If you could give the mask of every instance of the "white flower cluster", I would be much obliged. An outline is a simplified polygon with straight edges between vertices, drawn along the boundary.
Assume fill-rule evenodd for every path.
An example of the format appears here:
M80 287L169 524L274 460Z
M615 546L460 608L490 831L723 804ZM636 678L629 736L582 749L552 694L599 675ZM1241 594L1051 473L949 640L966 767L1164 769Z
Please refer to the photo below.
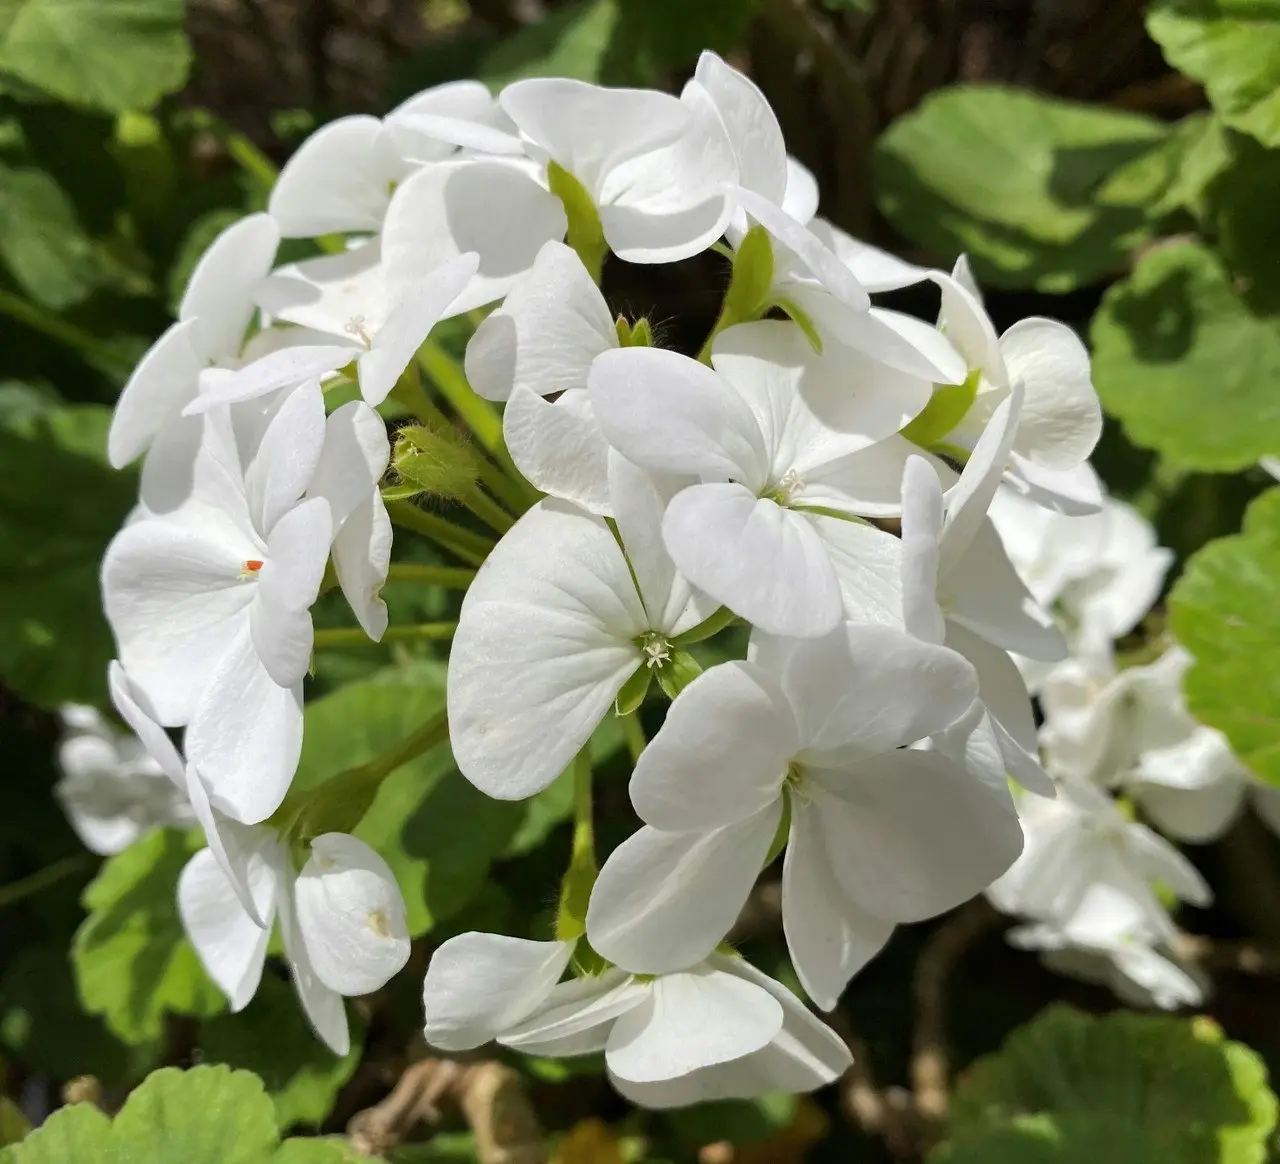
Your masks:
M943 913L993 884L1039 924L1027 944L1080 946L1070 903L1103 878L1085 847L1103 834L1129 837L1122 889L1154 926L1157 878L1195 899L1204 888L1170 848L1078 791L1124 770L1152 806L1188 768L1146 746L1135 766L1095 757L1120 698L1066 691L1087 652L1044 679L1052 773L1072 788L1060 801L1038 758L1032 702L1019 668L1060 662L1072 644L1123 634L1151 601L1166 563L1156 550L1131 562L1125 512L1104 500L1087 462L1102 427L1085 348L1064 324L1029 318L998 335L963 259L951 273L914 267L856 241L817 217L814 179L787 155L776 117L753 83L710 53L678 97L549 78L514 82L496 97L474 82L430 89L383 118L345 117L312 136L283 170L267 210L226 230L193 272L177 321L141 362L117 405L109 452L120 466L144 454L140 505L104 558L102 591L120 654L111 674L115 705L204 827L208 842L180 878L181 916L202 960L237 1008L253 996L276 915L304 1008L335 1052L348 1046L342 998L379 988L409 956L403 902L386 863L347 834L298 837L282 809L301 753L303 685L314 645L311 613L328 568L370 638L384 635L392 531L383 488L391 449L379 405L416 375L415 358L438 321L489 307L466 348L465 375L477 394L501 403L509 457L540 494L486 557L463 602L448 668L448 735L462 775L495 798L528 798L576 764L580 815L554 941L465 933L436 950L425 985L427 1040L445 1051L497 1042L544 1056L602 1052L617 1088L646 1106L817 1087L848 1066L845 1044L788 991L723 945L762 868L782 854L782 922L798 982L826 1010L899 925ZM723 310L699 359L656 346L647 321L615 319L597 284L606 254L631 263L673 263L713 248L733 262ZM605 716L634 715L652 685L672 701L661 730L638 757L629 793L642 825L595 873L585 746ZM936 325L871 304L870 294L931 284L942 304ZM696 646L733 624L750 631L746 657L701 669ZM318 239L330 253L273 268L280 238ZM1039 820L1079 821L1060 869ZM1022 785L1028 856L1008 777ZM355 387L361 398L333 408L333 393ZM1161 748L1196 749L1152 728ZM1070 614L1064 639L1048 606Z

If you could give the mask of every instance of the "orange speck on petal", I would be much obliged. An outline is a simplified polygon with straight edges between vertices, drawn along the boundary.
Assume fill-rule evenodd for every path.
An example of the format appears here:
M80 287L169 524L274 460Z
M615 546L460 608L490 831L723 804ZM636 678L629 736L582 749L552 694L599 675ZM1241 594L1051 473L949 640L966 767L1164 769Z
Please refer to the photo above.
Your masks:
M247 560L244 565L244 568L247 573L257 573L264 565L264 560Z

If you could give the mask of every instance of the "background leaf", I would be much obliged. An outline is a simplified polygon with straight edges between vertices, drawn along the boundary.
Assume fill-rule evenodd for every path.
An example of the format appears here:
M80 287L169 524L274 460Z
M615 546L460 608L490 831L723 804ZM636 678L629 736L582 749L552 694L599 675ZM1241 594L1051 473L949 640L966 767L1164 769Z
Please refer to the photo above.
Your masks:
M86 298L99 276L91 242L79 226L72 204L55 181L41 170L0 165L0 259L20 286L37 302L59 311Z
M166 1013L209 1016L224 1009L225 998L205 973L184 934L176 905L177 878L189 858L203 845L203 837L157 829L107 861L82 898L89 915L75 935L72 956L83 1004L90 1013L102 1015L111 1031L130 1044L153 1040L161 1035Z
M1214 471L1238 470L1255 464L1261 456L1280 451L1280 394L1274 390L1280 375L1280 319L1255 314L1237 293L1220 259L1201 243L1185 242L1161 247L1144 256L1130 277L1110 288L1093 320L1094 380L1105 408L1123 422L1127 435L1137 444L1156 450L1181 467Z
M0 0L0 81L5 72L69 104L114 112L145 108L184 85L190 64L190 51L183 28L184 13L182 0Z
M1169 130L1151 118L1052 99L996 85L953 86L927 98L918 110L896 121L878 140L875 156L877 204L900 232L944 261L969 252L978 279L999 286L1062 292L1097 280L1123 264L1132 248L1150 234L1153 226L1144 208L1174 176L1170 159L1143 176L1124 169L1156 152L1167 141Z

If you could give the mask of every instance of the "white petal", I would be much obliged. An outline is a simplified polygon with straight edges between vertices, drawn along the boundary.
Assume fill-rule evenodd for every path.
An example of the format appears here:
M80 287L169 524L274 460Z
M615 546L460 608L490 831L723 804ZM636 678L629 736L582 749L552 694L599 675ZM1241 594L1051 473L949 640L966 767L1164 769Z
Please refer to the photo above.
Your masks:
M179 414L196 395L199 374L206 362L197 348L196 320L184 320L170 326L156 341L135 367L116 404L108 437L108 456L113 467L120 468L137 458L150 444L164 425Z
M788 183L788 163L782 131L767 98L747 76L727 64L716 54L708 50L699 57L694 79L709 93L724 124L738 160L741 185L780 207L783 203Z
M389 463L390 449L384 420L364 401L352 401L335 410L327 417L321 455L308 488L308 495L327 499L335 529L340 526L357 507L368 501Z
M850 348L834 343L819 357L798 325L788 321L760 321L731 327L716 338L711 357L714 368L748 404L762 436L774 480L791 470L804 479L823 467L899 431L927 403L931 389L929 383L902 378Z
M512 460L532 485L549 495L570 501L596 514L610 513L608 481L609 446L595 418L589 393L580 388L566 390L553 404L523 385L516 385L503 411L504 438Z
M147 451L142 465L140 485L140 501L153 515L164 515L172 513L193 496L196 467L205 427L202 417L176 415L156 433Z
M464 601L450 657L448 707L454 755L463 774L489 795L518 800L546 786L564 769L607 712L621 685L643 660L634 639L647 629L647 620L617 542L604 522L560 502L542 502L523 516L487 558Z
M332 527L328 502L321 497L314 497L290 507L273 525L267 545L267 558L259 572L259 585L262 602L293 611L306 611L316 600L328 556Z
M685 968L709 956L726 935L747 900L777 830L783 804L778 796L762 811L738 823L707 832L662 833L646 825L615 849L603 866L592 892L587 917L587 935L593 949L619 967L637 973L664 973Z
M964 357L970 369L981 371L986 379L997 389L1007 389L1010 381L1001 353L997 334L968 273L967 263L962 254L951 277L939 271L930 272L930 276L941 290L941 308L937 325Z
M520 154L522 147L518 136L497 105L487 86L478 81L464 80L441 84L414 95L385 116L384 124L401 155L418 163L439 161L453 153L456 146L485 152Z
M356 345L322 344L283 347L264 355L236 371L212 381L205 380L199 395L186 406L183 414L196 415L224 405L257 399L281 390L319 381L321 377L342 368L356 359L362 349Z
M1021 456L1015 447L1002 483L1042 508L1065 515L1080 516L1095 514L1103 507L1103 497L1097 477L1086 463L1068 471L1046 469Z
M925 643L894 627L845 623L823 638L766 640L760 635L755 655L782 687L796 716L801 749L820 752L851 747L868 754L892 751L946 728L967 712L977 695L977 680L972 668L960 655L944 647Z
M907 631L926 642L941 644L945 636L945 621L938 601L937 590L941 536L944 523L944 506L942 486L932 465L922 457L912 456L907 461L902 480L901 556L902 566L902 615Z
M742 480L755 487L763 486L770 463L754 413L730 384L706 366L672 351L654 348L629 348L602 353L591 366L589 380L594 413L609 443L630 460L652 471Z
M247 216L223 230L205 251L192 271L179 307L179 319L197 319L197 348L206 359L219 360L239 355L254 309L253 295L257 285L270 271L280 240L279 227L268 213L256 213Z
M186 773L185 789L194 815L205 835L207 844L238 898L243 909L260 927L270 930L269 911L274 909L274 899L262 906L255 899L254 879L256 865L263 860L261 852L266 844L273 843L273 832L261 827L244 825L224 815L212 802L206 784L194 766L189 766Z
M292 885L281 891L279 902L281 933L295 988L307 1019L316 1033L335 1055L345 1057L350 1049L350 1034L342 995L321 982L312 964L306 942L300 929L292 895ZM286 862L289 858L283 852L279 859Z
M395 295L416 284L423 271L435 269L450 260L474 251L479 257L478 270L465 291L449 308L455 314L501 299L531 266L545 241L562 239L568 226L562 203L541 186L527 165L493 160L446 161L420 169L398 188L389 209L382 238L384 262L389 286Z
M566 78L534 78L509 84L499 96L499 104L526 137L577 178L593 197L598 196L604 179L611 169L626 159L670 143L689 127L690 115L676 98L655 91L604 87Z
M1036 602L1009 561L992 523L987 518L979 527L963 560L951 569L940 585L939 597L949 621L958 623L994 644L1027 657L1052 662L1066 657L1066 644L1051 615Z
M1049 469L1068 470L1083 462L1092 452L1103 430L1101 408L1092 384L1088 351L1077 335L1067 326L1051 319L1031 318L1018 322L1000 337L1000 349L1012 380L1024 383L1026 394L1015 447L1020 454Z
M468 343L465 362L466 377L477 393L491 400L505 400L520 386L540 396L586 387L588 370L596 355L619 345L615 325L607 303L575 252L557 240L544 243L530 271L515 284L500 308L482 322Z
M153 709L151 701L145 690L133 682L118 661L114 660L108 666L109 692L114 706L121 717L140 739L148 754L178 789L185 789L186 781L185 766L174 744L161 726Z
M632 802L642 820L665 831L703 830L742 821L762 812L778 799L788 762L799 746L793 716L782 691L763 669L750 662L735 660L713 667L692 681L672 703L663 726L636 763L630 789Z
M787 172L786 190L780 207L789 215L804 224L809 224L816 214L820 199L820 192L816 178L808 169L795 158L788 156L786 160Z
M209 975L228 998L233 1011L240 1011L255 994L264 967L270 922L274 913L278 888L275 872L266 861L255 861L251 870L253 894L268 928L262 928L246 913L225 873L209 849L203 849L192 857L180 874L177 890L178 909L184 929Z
M574 947L572 942L535 941L491 933L469 932L447 939L432 955L424 983L425 1037L429 1045L444 1051L464 1051L483 1045L525 1018L546 999L566 969Z
M189 763L194 764L230 816L249 825L266 819L279 807L296 771L302 736L302 683L290 688L279 687L260 662L247 626L236 634L210 677L192 717L185 740Z
M1182 900L1201 907L1209 905L1213 900L1212 890L1195 866L1176 848L1144 825L1134 824L1129 826L1127 836L1149 881L1162 883Z
M118 641L121 661L132 678L149 693L159 722L168 726L185 724L236 628L247 621L249 606L256 592L253 583L241 580L245 562L261 552L248 540L238 544L218 512L193 504L186 512L192 524L147 519L124 528L109 545L103 564L103 598L107 616Z
M792 825L783 865L782 904L783 924L790 955L801 985L821 1010L833 1010L850 979L880 952L891 936L896 925L866 912L842 893L832 873L824 836L811 819L817 808L811 803L795 796L792 800Z
M393 530L385 504L379 494L374 491L365 503L352 512L343 523L332 545L332 558L340 587L360 625L374 641L381 640L388 623L388 609L380 594L388 576L393 538Z
M870 304L869 296L852 272L804 225L758 194L740 187L736 196L741 207L779 242L794 254L801 264L830 292L854 310L867 310Z
M833 508L841 512L864 517L895 517L901 512L900 486L904 467L909 456L920 454L920 448L900 435L892 435L833 463L807 477L799 500L806 505Z
M568 1055L592 1053L603 1050L613 1023L617 1016L641 1004L648 996L650 988L635 982L631 976L611 967L598 977L572 979L555 986L540 1005L524 1019L497 1037L500 1043L532 1055Z
M844 604L839 582L819 531L806 515L784 509L770 500L757 498L744 485L724 483L692 486L675 495L667 509L662 529L667 547L680 572L694 585L767 633L801 636L821 635L832 629L841 618Z
M603 231L610 247L623 261L641 264L673 263L701 253L723 235L730 215L731 204L723 194L714 194L690 209L664 213L650 212L631 205L616 203L601 207L600 214ZM670 171L656 168L660 163L666 149L654 155L648 186L656 190L664 178L670 183ZM625 173L650 159L641 158L618 167L614 172L615 181L626 181L631 176Z
M902 540L882 530L864 523L821 515L812 515L811 519L827 550L837 574L844 602L844 616L847 620L902 627L903 622L903 588L901 576Z
M414 284L402 285L385 321L374 337L372 348L357 359L359 383L364 400L373 407L381 404L388 396L435 325L451 311L452 306L464 292L478 269L478 257L475 252L468 252L446 261Z
M837 257L849 267L862 285L872 294L913 286L930 278L932 274L930 270L904 261L889 253L854 238L825 220L819 219L810 224L810 229Z
M1012 864L1022 849L1022 830L1007 790L1000 796L969 775L962 766L940 755L902 748L893 753L860 762L855 772L814 772L814 818L823 835L835 878L845 895L870 913L895 921L916 921L947 911L983 890Z
M310 667L314 643L313 623L309 612L266 602L260 598L250 609L250 633L252 646L267 674L275 684L285 688L301 683Z
M263 536L273 535L275 524L295 505L310 483L321 457L326 427L323 397L318 383L311 382L289 393L268 425L258 449L245 474L245 491L255 529Z
M1223 781L1200 789L1171 788L1152 783L1139 783L1130 786L1132 794L1144 814L1167 835L1187 842L1204 843L1218 839L1226 830L1238 814L1244 797L1243 782Z
M312 237L340 231L376 231L381 227L391 194L392 184L402 178L407 169L387 142L381 121L374 117L359 115L339 118L313 133L283 167L271 194L268 209L285 238Z
M410 945L403 898L391 869L375 851L359 839L343 833L326 833L311 841L311 854L293 886L296 920L317 978L326 986L346 996L368 995L388 982L407 963Z
M705 965L654 979L646 1002L621 1015L612 1027L605 1053L609 1072L622 1079L642 1083L677 1078L698 1069L736 1060L766 1046L782 1028L782 1006L772 994L755 984Z

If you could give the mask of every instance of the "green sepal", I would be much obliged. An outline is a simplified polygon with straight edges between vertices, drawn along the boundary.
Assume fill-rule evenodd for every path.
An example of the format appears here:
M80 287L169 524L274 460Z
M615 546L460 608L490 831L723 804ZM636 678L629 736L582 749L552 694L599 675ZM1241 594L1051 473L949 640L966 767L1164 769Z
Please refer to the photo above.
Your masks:
M423 490L415 485L401 483L396 485L385 485L380 488L380 494L385 503L405 501L412 501L423 494Z
M724 315L735 321L750 320L763 314L774 278L774 258L772 241L764 228L757 224L751 227L743 238L734 256L731 282L725 296Z
M593 280L599 283L604 260L608 252L598 211L590 194L577 178L557 163L551 160L546 168L549 190L562 202L568 223L565 241L578 255Z
M639 666L626 681L620 689L615 699L614 711L616 715L623 716L635 713L642 704L647 694L653 678L653 669L645 663Z
M597 977L612 967L612 964L595 950L584 934L578 938L571 958L570 967L575 977Z
M976 397L981 376L980 370L973 369L961 384L936 385L927 406L902 431L901 435L923 448L931 450L941 445L945 437L954 430L968 412Z
M624 315L620 314L615 318L615 328L619 345L623 347L631 346L632 328Z
M657 677L660 688L673 701L685 687L701 674L702 670L696 659L686 651L676 650L668 661L657 669Z
M737 622L739 617L727 607L722 606L706 618L688 630L672 637L671 642L673 646L682 647L704 641Z
M821 355L823 350L823 344L821 336L809 315L790 299L784 298L776 298L772 304L784 312L801 330L816 354Z
M645 317L640 317L631 328L630 337L628 346L635 347L654 347L652 328L649 320Z
M435 428L419 424L405 427L397 432L391 464L397 482L420 493L461 500L472 492L480 475L480 465L474 452L463 435L450 428Z
M576 847L562 880L555 925L555 936L558 941L568 941L582 939L586 931L586 915L591 893L598 874L598 868L592 847Z

